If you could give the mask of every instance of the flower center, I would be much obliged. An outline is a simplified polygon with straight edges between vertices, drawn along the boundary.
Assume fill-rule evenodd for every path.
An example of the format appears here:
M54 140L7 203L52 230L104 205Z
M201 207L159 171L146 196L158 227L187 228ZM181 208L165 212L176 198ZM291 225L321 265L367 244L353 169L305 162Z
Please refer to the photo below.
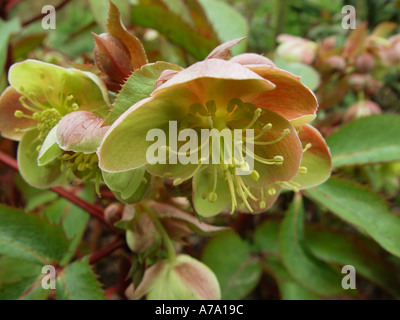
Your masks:
M100 195L100 183L102 179L101 171L98 166L98 157L96 153L86 154L79 152L78 153L64 152L64 154L58 158L61 162L61 171L70 170L74 175L80 179L79 184L87 182L93 179L95 180L95 188L98 195Z
M79 106L76 98L72 95L65 96L61 92L57 98L60 103L55 104L54 90L53 86L43 90L44 98L45 99L39 100L33 92L26 92L22 86L19 90L23 95L20 98L20 102L26 110L30 111L31 115L27 114L20 110L15 111L15 118L25 118L37 121L36 129L39 131L38 139L43 142L44 140L51 129L60 121L62 117L71 112L78 110ZM16 129L16 131L24 131L20 129Z
M211 129L210 134L202 140L200 145L196 148L183 153L186 157L208 146L208 156L202 156L197 167L189 177L174 179L174 185L178 185L194 176L211 162L212 168L212 176L209 191L203 194L203 198L213 203L218 199L217 191L218 177L222 176L227 182L230 190L232 205L232 214L237 207L246 206L250 212L254 212L249 202L250 198L262 208L266 206L265 194L274 195L277 191L272 187L263 188L258 199L251 191L251 185L245 183L241 175L250 175L252 180L257 181L260 176L258 172L252 168L255 161L267 165L280 166L284 164L284 156L276 154L272 159L267 159L258 155L254 152L254 146L265 148L281 141L292 131L288 128L284 129L279 137L269 141L265 139L265 134L273 128L273 124L263 122L262 118L263 110L250 103L246 103L236 98L230 101L225 109L217 108L215 101L211 100L204 105L197 103L191 106L187 115L181 123L180 130L190 128L198 131L202 129ZM183 152L178 152L169 147L165 147L169 151L179 155ZM214 140L218 140L220 148L214 149ZM216 149L219 155L214 155ZM216 165L215 159L220 160ZM237 174L239 169L242 174ZM213 143L209 143L210 138Z

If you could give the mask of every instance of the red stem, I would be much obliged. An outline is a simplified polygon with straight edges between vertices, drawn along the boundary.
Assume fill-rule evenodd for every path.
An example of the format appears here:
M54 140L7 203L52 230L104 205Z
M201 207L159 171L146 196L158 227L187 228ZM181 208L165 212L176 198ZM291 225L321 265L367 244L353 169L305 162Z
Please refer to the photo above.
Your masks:
M78 197L72 193L60 187L54 187L50 189L55 192L62 197L66 199L83 209L89 213L94 217L98 219L106 225L109 226L104 217L103 209L83 199ZM0 162L1 162L16 171L18 171L18 166L16 160L8 155L0 151Z
M36 21L41 19L47 15L47 13L42 13L38 15L33 17L30 19L22 23L23 28L24 27ZM56 6L54 7L56 11L61 9L63 7L69 2L72 0L64 0Z
M119 236L117 236L112 242L98 251L92 254L90 257L89 263L92 264L94 264L103 258L107 256L117 249L121 247L125 244L124 242L120 241Z

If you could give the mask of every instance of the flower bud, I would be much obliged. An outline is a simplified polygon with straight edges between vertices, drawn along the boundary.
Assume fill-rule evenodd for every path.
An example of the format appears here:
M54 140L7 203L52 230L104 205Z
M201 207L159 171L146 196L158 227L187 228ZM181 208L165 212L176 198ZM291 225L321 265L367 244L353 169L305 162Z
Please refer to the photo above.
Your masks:
M366 91L369 95L373 95L374 94L382 87L382 83L374 79L371 75L355 73L355 74L350 75L348 82L351 87L356 91L362 91L362 90Z
M128 50L120 40L111 34L105 33L99 35L92 33L96 43L94 51L94 55L96 66L103 72L112 80L118 83L123 83L129 76L133 70L133 68Z
M106 220L108 224L113 225L118 221L121 220L122 216L123 209L123 205L117 202L113 203L112 203L105 208L104 213L105 220Z
M314 61L318 47L316 43L302 38L284 34L277 37L280 44L277 49L277 54L283 58L288 61L295 62L300 62L306 64L310 64Z
M171 262L167 260L163 260L158 262L146 270L142 281L135 290L132 285L127 291L127 296L131 299L139 299L145 295L148 300L218 300L221 298L220 287L217 279L213 272L205 265L199 261L187 255L178 255L175 261Z
M126 237L127 243L129 247L133 252L140 253L144 252L151 248L154 243L157 232L153 223L150 217L146 213L142 212L135 212L135 216L132 222L130 228L126 232Z
M392 65L396 65L400 63L400 34L397 34L388 39L389 44L386 46L381 48L379 52L379 55L381 59L384 64L390 66Z
M102 127L104 119L88 111L76 111L68 114L61 119L58 125L57 132L57 143L59 144L60 148L66 151L81 152L87 154L96 152L109 126Z
M375 66L375 62L373 56L369 53L365 53L358 55L355 60L355 67L357 72L363 73L367 73L371 71Z
M321 48L323 51L327 51L330 50L335 49L337 44L336 45L336 40L334 36L329 36L323 40L321 44Z
M380 107L379 106L379 105L374 102L369 100L364 100L366 101L361 101L357 102L350 106L350 107L346 113L344 120L345 124L346 123L354 119L357 119L363 117L369 116L375 114L379 114L382 112Z
M335 55L327 58L325 62L329 67L335 70L340 71L344 70L346 67L346 63L343 57L336 55Z

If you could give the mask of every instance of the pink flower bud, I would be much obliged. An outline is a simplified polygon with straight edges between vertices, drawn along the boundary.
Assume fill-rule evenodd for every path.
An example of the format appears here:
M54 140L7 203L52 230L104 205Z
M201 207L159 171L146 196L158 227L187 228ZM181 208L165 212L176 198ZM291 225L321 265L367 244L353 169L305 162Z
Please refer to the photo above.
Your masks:
M336 46L336 40L334 36L331 36L324 39L321 44L321 49L324 51L326 51L334 49Z
M288 35L283 34L278 37L278 41L280 44L277 49L277 54L282 57L287 61L300 62L306 64L310 64L314 61L318 47L316 43L299 37Z
M129 228L126 233L126 237L127 243L130 249L134 252L139 253L147 251L154 243L157 232L153 223L150 217L146 213L142 212L135 212L134 217Z
M380 49L379 54L380 57L382 61L385 65L396 65L400 63L400 34L397 34L388 39L389 44L386 46Z
M373 56L369 53L365 53L358 55L355 60L355 67L357 72L363 73L367 73L371 71L375 66L375 61Z
M364 100L366 101L359 101L350 106L344 118L344 122L346 123L354 119L357 119L363 117L369 116L375 114L380 114L382 111L378 104L374 102L369 100Z
M129 52L121 41L117 38L111 34L105 33L99 35L92 33L96 43L94 51L95 62L97 67L103 72L112 80L118 83L122 83L126 80L133 70L133 68L130 57Z
M110 225L114 225L117 221L121 220L122 216L123 209L123 205L117 202L109 204L104 211L104 215L105 219Z
M346 63L343 57L336 55L335 55L327 58L325 62L329 67L335 70L340 71L344 70L346 67Z
M61 119L58 125L57 132L57 141L61 149L66 151L81 152L86 154L95 153L109 127L109 126L102 127L104 119L88 111L76 111L68 114Z
M158 262L146 270L142 281L136 289L132 285L127 290L126 294L131 299L139 299L146 294L148 300L218 300L221 298L220 287L217 279L213 272L204 264L197 260L187 255L178 255L175 261L171 262L167 260L163 260Z

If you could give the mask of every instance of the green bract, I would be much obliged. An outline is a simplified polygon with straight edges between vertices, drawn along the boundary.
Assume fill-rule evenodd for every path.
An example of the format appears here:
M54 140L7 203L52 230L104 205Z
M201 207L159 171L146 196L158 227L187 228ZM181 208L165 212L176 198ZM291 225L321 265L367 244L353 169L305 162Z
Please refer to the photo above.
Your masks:
M51 131L63 117L71 112L79 110L87 110L103 117L107 114L110 103L108 97L108 92L102 81L94 74L74 69L68 69L35 60L27 60L23 62L14 64L9 70L9 81L11 86L6 89L0 98L0 122L1 134L5 137L16 140L21 140L18 152L18 162L21 174L28 183L38 188L47 188L68 181L61 178L66 175L53 168L58 167L57 158L60 153L54 145L54 130L48 141L44 142L46 138ZM39 162L35 161L40 153L41 158Z
M299 78L283 70L271 66L268 59L245 55L236 57L229 61L218 59L207 59L179 72L153 91L150 97L135 104L115 121L106 134L98 152L100 169L107 172L121 172L144 166L154 175L174 179L176 185L193 178L193 201L197 213L204 216L212 216L230 208L232 213L237 209L246 212L261 212L271 206L276 199L281 187L297 190L318 184L329 178L331 163L329 150L320 134L306 123L314 118L318 103L313 93L300 82ZM227 153L221 148L216 158L220 158L220 164L214 161L213 147L205 145L210 152L206 157L197 155L207 141L215 140L232 146L231 150L242 147L238 153L232 151ZM195 147L186 147L187 129L192 129L200 138L203 128L211 131L205 140L196 140ZM158 129L165 133L164 137L158 136L149 138L149 132L153 129ZM153 154L155 159L165 152L167 161L149 160L149 154ZM225 131L233 138L228 142L219 134ZM239 129L241 141L233 140L234 133ZM254 137L248 137L246 129L253 129ZM187 157L186 161L176 161L177 156ZM254 168L249 166L249 159L254 160ZM177 144L171 142L182 134ZM174 123L178 128L177 132L172 131ZM197 162L189 161L193 154ZM254 62L248 65L246 61Z

